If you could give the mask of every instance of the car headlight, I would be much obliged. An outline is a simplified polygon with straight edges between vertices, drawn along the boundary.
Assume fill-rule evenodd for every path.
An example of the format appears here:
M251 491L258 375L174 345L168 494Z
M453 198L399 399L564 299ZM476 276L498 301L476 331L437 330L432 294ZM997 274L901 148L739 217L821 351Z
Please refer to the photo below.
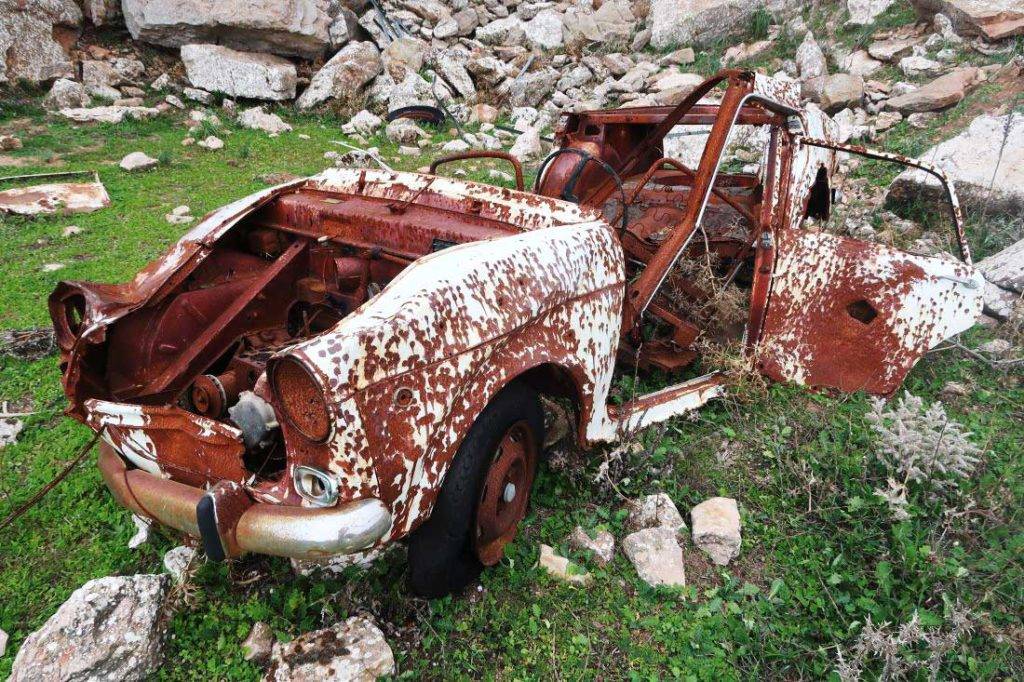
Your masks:
M316 442L322 442L329 437L331 430L331 418L324 391L315 377L305 364L293 358L285 357L275 363L270 377L276 400L288 423L307 439Z

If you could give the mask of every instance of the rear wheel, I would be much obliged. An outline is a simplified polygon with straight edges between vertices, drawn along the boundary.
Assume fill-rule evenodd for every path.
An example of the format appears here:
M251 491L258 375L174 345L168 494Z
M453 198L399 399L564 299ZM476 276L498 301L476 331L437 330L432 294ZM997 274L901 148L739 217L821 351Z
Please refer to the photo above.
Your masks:
M537 393L523 385L512 383L499 392L474 422L453 459L430 518L409 536L410 587L419 596L434 598L461 590L478 576L483 567L498 563L503 556L506 545L514 539L520 522L525 515L543 438L543 413Z

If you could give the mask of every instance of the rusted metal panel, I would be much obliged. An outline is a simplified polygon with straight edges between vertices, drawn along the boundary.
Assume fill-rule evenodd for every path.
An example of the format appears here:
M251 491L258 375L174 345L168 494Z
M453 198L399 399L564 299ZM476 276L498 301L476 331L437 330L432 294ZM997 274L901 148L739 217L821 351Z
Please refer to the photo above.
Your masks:
M851 392L861 390L882 395L893 393L918 359L939 341L972 326L982 310L983 278L971 267L951 259L916 256L881 245L817 233L788 230L780 233L777 259L758 360L763 372L776 379Z
M0 214L7 213L30 216L66 211L72 213L89 213L110 205L110 198L97 173L89 171L76 171L72 172L34 174L0 178L0 183L25 180L88 175L92 176L92 182L70 182L48 183L8 189L0 192Z

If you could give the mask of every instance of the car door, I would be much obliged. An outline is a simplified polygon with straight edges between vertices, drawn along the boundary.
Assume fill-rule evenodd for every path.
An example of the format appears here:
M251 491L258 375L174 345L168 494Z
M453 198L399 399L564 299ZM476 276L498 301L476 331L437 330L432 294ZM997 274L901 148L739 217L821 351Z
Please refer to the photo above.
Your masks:
M947 255L931 257L910 254L891 247L797 227L782 227L775 234L775 255L767 306L755 352L758 367L772 379L849 392L860 390L884 396L893 393L923 354L942 340L970 328L982 312L983 278L971 264L954 192L942 172L915 161L878 152L804 139L799 142L910 165L935 175L946 188L964 262Z

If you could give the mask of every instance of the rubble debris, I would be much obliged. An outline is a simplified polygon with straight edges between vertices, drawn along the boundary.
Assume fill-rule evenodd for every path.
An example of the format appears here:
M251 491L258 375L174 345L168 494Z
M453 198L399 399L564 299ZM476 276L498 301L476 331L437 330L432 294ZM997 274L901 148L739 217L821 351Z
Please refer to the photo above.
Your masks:
M394 656L380 629L368 616L354 616L331 627L304 634L287 643L276 642L273 646L270 665L264 678L265 682L318 682L325 679L344 680L371 680L395 673Z
M384 119L364 109L355 114L347 123L342 125L342 132L349 135L355 134L370 135L376 132L384 123Z
M0 331L0 357L7 356L30 361L34 361L50 355L56 348L54 333L52 328L32 328L34 329Z
M895 0L847 0L846 4L848 9L849 17L848 23L855 25L866 25L871 23L891 6Z
M189 87L185 87L182 91L183 96L187 99L209 106L214 104L214 96L209 92L199 88Z
M267 623L258 620L252 627L251 631L242 645L244 660L263 663L269 660L276 639L272 629Z
M184 581L198 553L197 548L183 545L173 548L165 553L162 561L164 568L171 577L174 583L180 583Z
M650 586L686 586L685 568L682 557L682 550L677 540L677 533L670 528L659 526L643 529L626 536L622 542L623 551L634 566L640 578Z
M699 504L691 510L692 536L694 544L708 554L716 565L725 566L740 553L741 538L740 531L740 518L736 501L732 498L714 497Z
M238 123L246 128L261 130L273 136L282 133L292 131L292 126L282 120L277 114L265 112L262 107L252 107L241 112L238 117Z
M611 562L614 557L615 545L615 538L610 532L604 529L597 530L593 535L581 526L577 525L569 537L569 543L570 547L577 550L590 552L597 563L603 566Z
M128 154L119 162L119 167L129 172L153 169L160 162L156 159L151 157L140 151L136 151Z
M633 531L647 528L666 527L676 533L685 527L685 522L671 498L665 493L657 493L631 501L628 505L629 514L626 520L626 528Z
M73 213L89 213L110 205L110 199L97 173L90 171L74 171L68 172L23 175L0 178L0 183L49 178L92 176L92 182L73 182L51 183L11 188L0 192L0 214L9 213L29 216L54 213L58 211Z
M191 223L195 218L191 214L190 208L186 205L182 205L175 208L169 213L165 215L165 219L168 223L177 225Z
M296 93L296 68L292 63L280 57L252 52L244 52L214 44L190 44L182 46L180 54L191 86L210 92L217 92L233 97L264 100L289 100L294 98Z
M578 585L588 585L592 580L592 575L567 558L556 554L553 548L545 544L541 544L538 565L550 575L562 581Z
M162 616L169 580L163 575L108 576L90 581L74 592L70 597L44 625L25 640L13 662L9 682L27 682L44 679L63 680L78 679L143 680L157 671L162 663L166 621Z

